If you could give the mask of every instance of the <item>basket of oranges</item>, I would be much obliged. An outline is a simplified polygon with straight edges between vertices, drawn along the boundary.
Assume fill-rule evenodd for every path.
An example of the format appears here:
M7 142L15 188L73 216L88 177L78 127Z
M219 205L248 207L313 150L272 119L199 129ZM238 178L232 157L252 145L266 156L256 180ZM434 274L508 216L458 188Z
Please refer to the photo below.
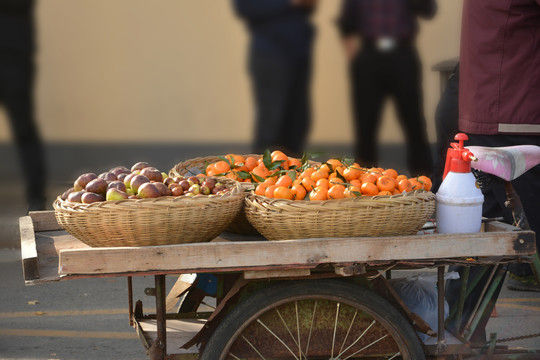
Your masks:
M363 168L358 164L335 159L331 159L322 164L306 164L297 170L283 170L276 176L270 176L257 184L256 189L246 197L245 213L248 220L263 236L270 240L333 237L395 236L416 234L433 214L435 207L435 197L431 190L431 180L426 176L411 178L398 174L394 169L372 168Z

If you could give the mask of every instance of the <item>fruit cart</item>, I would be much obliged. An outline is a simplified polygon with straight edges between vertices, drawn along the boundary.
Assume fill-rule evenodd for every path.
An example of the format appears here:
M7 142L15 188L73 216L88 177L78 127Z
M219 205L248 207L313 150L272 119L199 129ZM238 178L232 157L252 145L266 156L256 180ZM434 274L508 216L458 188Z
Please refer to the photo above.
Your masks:
M466 332L460 338L444 332L444 273L446 265L494 265L491 278L500 280L502 267L509 262L534 262L535 232L522 230L497 221L484 222L484 232L464 234L445 234L429 233L405 236L331 238L267 241L255 235L236 235L223 233L211 242L139 247L90 247L60 228L52 211L32 212L20 220L22 262L26 285L33 285L80 278L105 277L126 277L129 295L128 306L129 317L151 359L212 359L355 359L359 357L398 359L444 358L451 355L478 357L487 353L493 358L538 359L540 355L536 350L511 349L500 345L493 338L487 343L476 346L467 340L486 304L479 303L477 314L469 319ZM415 269L436 267L438 279L438 327L433 329L420 318L411 312L389 284L388 275L393 269ZM210 313L172 313L167 311L165 276L189 273L212 273L219 279L216 309ZM141 301L134 302L131 286L132 276L151 275L155 277L155 288L147 289L146 294L155 296L155 314L144 314ZM428 335L432 341L421 342L415 331ZM174 286L169 295L173 297L183 292ZM486 297L490 296L490 289L485 290Z

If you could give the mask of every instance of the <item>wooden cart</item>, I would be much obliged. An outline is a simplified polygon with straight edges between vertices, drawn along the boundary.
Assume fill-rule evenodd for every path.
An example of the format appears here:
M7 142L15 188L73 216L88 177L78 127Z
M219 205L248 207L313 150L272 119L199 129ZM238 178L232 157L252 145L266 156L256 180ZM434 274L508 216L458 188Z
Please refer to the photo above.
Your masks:
M476 355L488 353L495 358L539 359L539 353L515 350L490 343L477 348L464 338L446 337L444 329L444 314L440 310L438 329L432 329L407 308L388 284L385 274L391 269L412 268L437 268L439 310L444 303L444 286L443 275L446 265L499 265L511 262L533 262L535 251L535 234L495 221L485 223L485 232L470 234L432 234L392 237L299 239L287 241L263 241L259 238L225 234L208 243L142 247L91 248L59 228L52 211L42 211L20 218L22 261L26 285L42 284L79 278L124 276L128 278L130 323L135 327L151 359L195 359L199 357L198 342L206 344L203 358L216 359L238 347L238 340L256 332L255 325L264 324L267 314L277 312L284 324L289 316L297 325L285 327L294 341L290 346L281 341L283 352L295 354L286 358L321 358L344 359L361 343L349 345L350 350L338 349L337 341L352 334L361 314L368 329L373 326L381 336L368 345L382 358L444 357L450 354ZM216 309L210 314L188 314L166 313L165 276L190 273L215 273L223 284L218 292ZM155 296L156 314L144 315L140 301L134 305L130 278L144 275L155 275L155 288L147 289L147 294ZM341 313L332 316L324 330L330 331L331 343L325 345L323 334L317 333L313 325L316 316L327 305ZM338 320L349 311L348 335L337 335ZM434 336L432 345L423 345L412 328ZM261 341L269 347L269 338L281 337L274 330L266 329ZM323 358L306 355L318 346L326 348ZM299 330L301 321L310 323L307 342ZM299 305L310 307L309 317L300 318ZM253 340L245 351L251 354L256 346ZM385 349L387 339L391 340L393 350ZM229 358L246 358L251 356L243 355ZM172 291L172 297L183 291ZM491 277L498 276L495 269ZM471 319L471 326L475 325L475 319Z

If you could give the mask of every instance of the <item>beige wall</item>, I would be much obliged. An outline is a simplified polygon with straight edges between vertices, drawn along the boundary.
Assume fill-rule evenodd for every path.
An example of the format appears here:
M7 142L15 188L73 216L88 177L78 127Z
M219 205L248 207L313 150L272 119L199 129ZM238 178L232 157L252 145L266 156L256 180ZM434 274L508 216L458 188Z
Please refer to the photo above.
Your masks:
M243 25L236 19L228 0L161 0L157 1L135 0L40 0L37 8L38 42L37 117L45 141L92 142L98 141L111 142L250 142L253 112L249 83L245 70L247 38ZM320 0L320 6L314 20L318 29L316 48L313 98L315 115L311 136L312 142L352 142L346 67L334 23L339 5L338 0ZM436 63L458 55L462 0L439 0L439 12L435 19L422 23L419 46L424 65L425 106L430 140L435 141L433 116L439 96L439 77L429 68ZM392 109L387 109L380 141L391 142L402 140ZM8 141L11 133L4 117L0 112L0 141Z

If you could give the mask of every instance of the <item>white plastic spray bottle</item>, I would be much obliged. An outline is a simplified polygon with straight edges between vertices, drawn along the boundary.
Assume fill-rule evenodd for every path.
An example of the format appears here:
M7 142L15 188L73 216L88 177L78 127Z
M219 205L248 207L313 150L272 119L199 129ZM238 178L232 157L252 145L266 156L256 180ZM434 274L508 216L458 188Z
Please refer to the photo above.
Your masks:
M451 143L451 147L448 149L443 177L443 181L436 195L436 220L438 233L462 233L479 232L481 228L482 216L482 206L484 198L475 177L471 172L471 161L476 159L472 153L464 147L464 141L468 140L468 136L463 133L458 133L454 138L459 143Z

